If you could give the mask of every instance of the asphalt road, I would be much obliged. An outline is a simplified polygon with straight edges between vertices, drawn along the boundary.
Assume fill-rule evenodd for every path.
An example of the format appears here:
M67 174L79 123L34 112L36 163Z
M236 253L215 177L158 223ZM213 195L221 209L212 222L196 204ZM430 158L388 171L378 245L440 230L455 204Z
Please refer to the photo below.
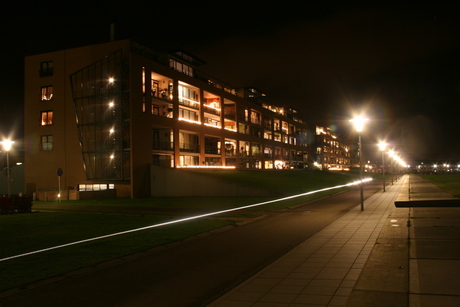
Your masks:
M48 282L43 285L0 299L0 307L31 306L37 307L64 306L175 306L205 306L226 292L247 279L301 243L360 203L359 187L350 191L309 203L289 210L264 212L267 216L254 222L219 232L206 235L194 240L189 240L134 259L109 266L97 268L76 276L55 282ZM365 185L365 199L382 188L378 182Z

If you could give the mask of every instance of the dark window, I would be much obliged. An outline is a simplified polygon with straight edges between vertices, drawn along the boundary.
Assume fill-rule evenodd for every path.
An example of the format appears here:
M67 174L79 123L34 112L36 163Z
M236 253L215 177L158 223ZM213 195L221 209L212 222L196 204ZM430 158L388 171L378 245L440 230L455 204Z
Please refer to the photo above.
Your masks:
M165 129L159 128L157 129L153 129L153 149L156 150L164 150L171 151L174 149L173 146L173 133L172 129Z
M40 149L44 151L48 151L53 150L53 136L51 135L43 135L41 136L40 145Z
M220 139L216 137L205 137L205 153L208 154L220 154Z
M40 69L40 77L52 76L53 74L53 61L44 61L46 62L41 62Z

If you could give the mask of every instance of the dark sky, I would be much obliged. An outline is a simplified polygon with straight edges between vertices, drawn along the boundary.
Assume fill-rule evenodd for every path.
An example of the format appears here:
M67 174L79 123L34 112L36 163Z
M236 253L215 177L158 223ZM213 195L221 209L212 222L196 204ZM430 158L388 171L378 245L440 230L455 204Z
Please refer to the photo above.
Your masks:
M0 129L4 135L22 125L21 116L9 116L21 110L23 79L23 56L109 41L109 24L114 22L116 39L130 38L158 50L182 48L209 63L200 69L235 86L253 86L266 92L270 101L277 104L297 108L307 120L319 120L331 126L344 138L355 137L349 121L355 113L364 112L369 121L362 138L369 148L380 139L385 138L409 157L417 159L460 160L458 117L460 113L460 4L455 1L440 1L417 4L356 5L348 3L338 5L327 1L304 2L301 7L290 2L258 5L248 2L212 2L161 4L156 3L127 7L116 1L99 5L97 1L89 5L79 1L77 6L68 5L60 10L49 11L44 3L37 4L26 14L16 8L1 21L2 49L1 65Z

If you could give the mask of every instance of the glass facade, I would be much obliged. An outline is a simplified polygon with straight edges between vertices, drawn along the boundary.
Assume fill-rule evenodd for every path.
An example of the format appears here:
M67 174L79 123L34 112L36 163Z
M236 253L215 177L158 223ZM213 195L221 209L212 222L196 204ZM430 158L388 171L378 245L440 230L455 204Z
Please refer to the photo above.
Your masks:
M73 74L70 78L77 119L77 124L84 167L87 179L122 180L129 179L129 161L130 157L129 144L129 96L126 91L126 86L122 79L123 62L121 49Z

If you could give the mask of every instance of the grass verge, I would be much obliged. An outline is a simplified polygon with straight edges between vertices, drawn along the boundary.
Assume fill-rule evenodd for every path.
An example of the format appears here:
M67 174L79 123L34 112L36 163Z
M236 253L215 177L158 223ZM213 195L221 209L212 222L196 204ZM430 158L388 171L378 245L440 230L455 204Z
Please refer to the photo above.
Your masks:
M205 232L233 224L237 221L214 219L201 219L130 233L57 249L6 261L0 262L0 276L5 277L0 279L0 291L19 286L43 279L63 274L82 267L86 267L134 253L145 251L154 247L181 240ZM57 213L39 212L39 213L2 216L2 235L0 241L1 246L0 257L3 258L100 236L165 222L170 219L146 216L106 215L96 214L66 213Z
M0 219L2 231L0 238L0 259L68 243L179 219L183 217L229 209L267 201L268 198L171 197L167 198L121 199L104 199L77 201L64 201L59 204L51 202L36 202L34 208L41 211L31 214L1 215ZM8 277L0 279L0 291L16 287L22 287L30 283L69 272L84 267L93 266L99 263L146 250L190 237L208 231L236 223L241 218L252 218L258 215L260 210L279 210L342 191L347 188L341 188L264 205L240 212L236 211L218 215L221 219L211 218L203 218L98 240L0 262L0 275ZM289 195L297 194L348 183L357 179L357 173L342 173L303 171L239 171L237 172L206 172L210 176L216 176L222 179L273 190Z
M434 175L420 175L423 179L427 180L433 183L448 193L452 194L455 198L460 198L460 174L438 174Z

